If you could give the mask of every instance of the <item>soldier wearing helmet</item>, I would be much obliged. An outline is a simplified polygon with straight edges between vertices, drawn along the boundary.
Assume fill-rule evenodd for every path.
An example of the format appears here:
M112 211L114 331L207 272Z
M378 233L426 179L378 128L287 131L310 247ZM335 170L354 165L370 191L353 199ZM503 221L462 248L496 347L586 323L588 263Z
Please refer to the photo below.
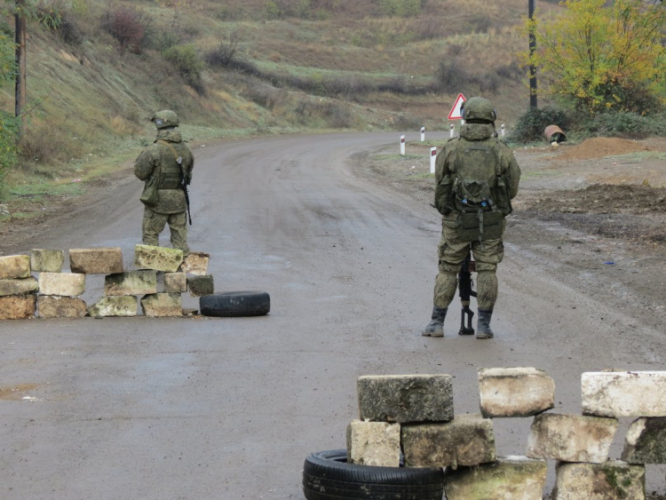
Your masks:
M439 268L434 291L434 304L431 321L422 332L423 336L443 337L443 326L448 308L454 297L462 264L471 251L476 262L478 315L477 339L488 339L494 336L490 323L498 292L496 268L503 258L504 252L502 239L505 227L505 217L512 212L511 200L517 195L521 171L512 152L497 136L495 128L496 113L488 99L476 97L465 102L462 110L463 124L458 138L451 139L436 158L436 179L435 206L442 215L442 235L438 249Z
M168 222L171 234L171 243L174 248L182 250L186 257L190 252L187 242L187 206L185 190L191 181L194 162L192 152L178 129L179 119L175 112L168 110L156 112L151 119L157 129L157 137L153 144L144 150L136 160L134 170L136 176L146 183L141 199L145 206L142 228L143 244L159 246L159 235Z

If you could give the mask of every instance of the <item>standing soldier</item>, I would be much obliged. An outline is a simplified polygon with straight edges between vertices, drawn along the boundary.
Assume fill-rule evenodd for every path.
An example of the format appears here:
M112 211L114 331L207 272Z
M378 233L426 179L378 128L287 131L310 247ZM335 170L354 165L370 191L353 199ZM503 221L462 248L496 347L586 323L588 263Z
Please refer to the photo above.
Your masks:
M187 217L189 206L186 190L191 181L194 160L190 148L183 140L178 128L179 120L175 112L165 109L154 114L151 120L157 128L157 138L152 145L145 149L136 160L134 172L139 179L146 182L141 199L145 206L142 228L143 244L148 245L159 246L159 235L168 222L170 230L172 247L183 251L184 256L189 255L190 251L187 242Z
M490 322L498 291L496 272L497 264L502 261L504 253L502 238L505 227L505 217L512 212L511 201L517 194L520 176L520 169L512 152L497 136L494 125L496 114L490 102L483 98L471 98L463 105L462 116L465 122L462 126L459 138L451 139L436 158L436 179L435 206L442 215L442 237L438 248L439 268L434 291L434 304L432 319L423 332L424 336L443 337L443 325L447 310L454 297L458 283L458 274L471 249L473 253L478 274L477 300L478 304L477 339L488 339L493 337Z

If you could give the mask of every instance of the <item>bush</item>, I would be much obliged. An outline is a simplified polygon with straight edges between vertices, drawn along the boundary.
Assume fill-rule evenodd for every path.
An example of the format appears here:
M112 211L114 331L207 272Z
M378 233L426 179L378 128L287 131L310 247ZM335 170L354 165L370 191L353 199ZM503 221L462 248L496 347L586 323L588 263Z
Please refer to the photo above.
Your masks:
M264 5L264 10L266 18L271 19L278 19L284 17L285 13L280 4L275 0L270 0Z
M662 115L650 116L649 118L636 113L620 112L599 114L588 120L584 121L580 124L579 129L584 135L601 136L607 136L624 137L638 139L645 138L652 135L662 136L666 135L666 116Z
M2 189L4 178L8 171L16 166L17 162L17 149L16 145L17 131L17 119L12 115L0 110L0 193Z
M184 80L188 84L200 94L204 95L205 91L201 76L201 72L204 68L204 63L200 58L193 43L192 44L176 45L162 52L163 57L173 65Z
M511 142L526 143L538 141L543 139L543 132L548 125L557 125L566 132L569 128L571 121L568 115L563 111L548 107L541 109L531 108L521 116L515 128L507 139Z
M422 0L379 0L379 4L381 9L384 14L390 16L409 17L418 15L421 11L423 5Z
M29 162L39 164L56 164L66 162L72 158L81 156L83 152L81 142L73 139L67 134L66 127L50 126L43 126L35 129L27 128L18 145L18 151L21 157Z
M120 43L120 52L123 53L127 50L138 55L148 44L152 34L152 19L144 12L133 8L125 7L118 7L109 10L102 16L101 23L101 27L115 38Z
M226 67L230 65L234 59L238 49L238 46L241 40L241 34L237 31L235 31L230 34L228 42L223 42L215 49L207 53L204 58L207 64L214 67Z

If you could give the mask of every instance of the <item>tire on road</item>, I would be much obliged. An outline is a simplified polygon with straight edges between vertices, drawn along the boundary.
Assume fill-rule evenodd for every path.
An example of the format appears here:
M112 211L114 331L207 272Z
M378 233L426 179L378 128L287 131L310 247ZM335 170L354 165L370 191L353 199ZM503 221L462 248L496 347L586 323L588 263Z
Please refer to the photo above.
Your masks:
M305 459L303 474L303 489L306 500L441 500L443 496L443 469L425 468L380 467L347 464L347 450L333 450L314 453Z
M213 294L200 297L200 308L201 314L205 316L226 317L259 316L268 314L270 310L270 298L269 294L265 292L247 291L231 292Z

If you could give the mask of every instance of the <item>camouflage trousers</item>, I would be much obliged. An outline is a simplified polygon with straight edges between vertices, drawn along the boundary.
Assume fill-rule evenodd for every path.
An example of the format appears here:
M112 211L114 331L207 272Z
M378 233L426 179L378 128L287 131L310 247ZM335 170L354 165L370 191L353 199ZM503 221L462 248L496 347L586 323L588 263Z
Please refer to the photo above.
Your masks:
M502 261L504 254L504 247L501 239L494 239L481 242L460 242L458 235L457 222L450 220L444 220L442 226L442 236L438 248L439 268L434 291L434 306L440 308L447 308L453 300L458 284L458 276L463 262L471 250L474 259L476 263L477 279L477 301L479 309L489 311L493 310L498 294L498 283L496 275L497 264Z
M182 250L185 257L190 254L190 250L187 244L187 212L183 212L174 214L162 214L155 212L149 208L145 207L142 229L143 237L142 235L143 244L148 245L159 246L159 235L164 229L167 223L169 224L170 232L171 233L170 240L173 248Z

